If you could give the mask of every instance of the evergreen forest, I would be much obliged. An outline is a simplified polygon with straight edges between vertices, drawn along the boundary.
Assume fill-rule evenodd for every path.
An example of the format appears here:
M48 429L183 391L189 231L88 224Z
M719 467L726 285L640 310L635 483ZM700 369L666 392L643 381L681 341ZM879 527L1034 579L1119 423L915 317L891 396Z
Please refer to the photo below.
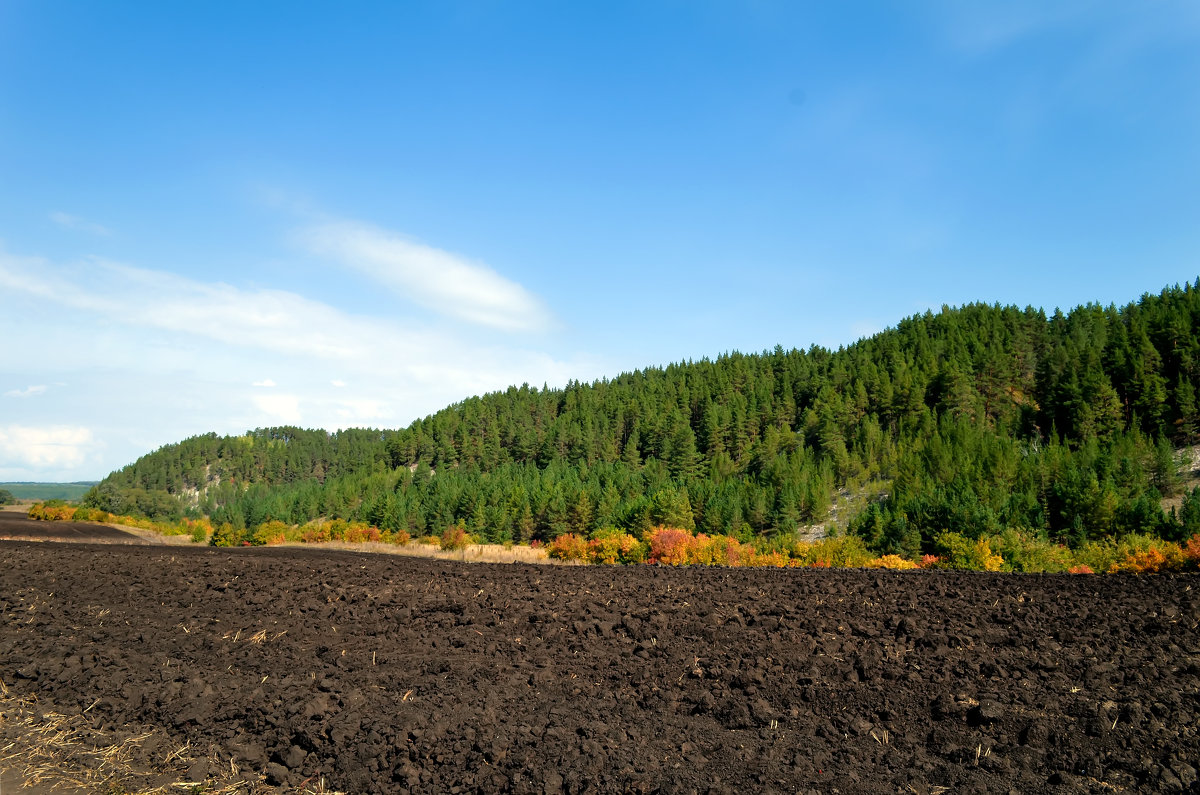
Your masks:
M1184 489L1200 431L1200 286L1198 282L1148 295L1123 307L1087 304L1067 313L978 303L924 314L836 351L815 347L750 354L736 352L559 388L522 386L464 400L398 430L351 429L334 433L290 427L258 429L237 437L201 436L165 446L107 477L84 497L85 506L160 520L203 516L241 532L273 520L298 525L320 518L366 522L386 531L434 535L455 524L483 541L548 542L568 532L586 537L616 528L639 537L660 524L766 544L785 543L819 525L858 536L877 553L915 557L930 551L945 530L977 539L1013 530L1068 547L1137 532L1175 541L1200 532L1200 491Z

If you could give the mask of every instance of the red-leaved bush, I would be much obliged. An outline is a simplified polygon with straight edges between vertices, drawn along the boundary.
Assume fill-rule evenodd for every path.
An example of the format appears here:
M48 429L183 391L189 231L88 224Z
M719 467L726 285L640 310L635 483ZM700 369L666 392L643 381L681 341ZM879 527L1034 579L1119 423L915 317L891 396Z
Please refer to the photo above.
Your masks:
M681 528L658 526L652 529L647 536L650 546L649 562L670 565L683 565L689 562L690 552L694 549L696 541L689 531Z
M441 550L456 550L463 549L471 543L471 538L461 526L455 525L451 525L444 530L440 537L439 542Z

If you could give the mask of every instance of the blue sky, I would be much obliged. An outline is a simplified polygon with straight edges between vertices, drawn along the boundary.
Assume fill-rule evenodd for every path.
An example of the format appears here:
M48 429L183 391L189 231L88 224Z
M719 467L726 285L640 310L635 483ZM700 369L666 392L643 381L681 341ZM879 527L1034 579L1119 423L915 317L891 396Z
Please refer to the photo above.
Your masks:
M161 3L0 0L0 480L96 479L161 445L203 432L235 433L268 425L399 427L464 397L524 382L555 385L735 350L845 345L926 309L978 300L1065 309L1089 301L1122 303L1200 273L1200 4L1185 2L697 2Z

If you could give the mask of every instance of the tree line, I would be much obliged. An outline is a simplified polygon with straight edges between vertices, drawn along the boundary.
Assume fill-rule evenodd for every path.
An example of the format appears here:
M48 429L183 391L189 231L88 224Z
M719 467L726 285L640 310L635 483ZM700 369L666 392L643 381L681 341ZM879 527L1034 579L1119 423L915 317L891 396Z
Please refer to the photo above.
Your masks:
M976 538L1011 528L1068 545L1134 532L1178 540L1200 530L1200 499L1188 494L1181 511L1165 512L1160 503L1181 490L1179 450L1197 443L1200 432L1200 285L1200 281L1148 295L1123 307L1086 305L1067 312L978 304L923 313L849 347L728 354L557 388L522 386L462 401L399 430L354 429L332 433L288 427L261 429L236 437L200 436L163 448L112 474L86 496L86 504L106 511L162 518L203 515L241 529L273 520L299 524L321 517L365 521L385 530L427 534L458 524L484 540L525 542L617 528L639 535L659 524L765 542L791 539L799 528L827 521L831 505L857 495L847 528L881 553L915 556L928 551L945 530Z

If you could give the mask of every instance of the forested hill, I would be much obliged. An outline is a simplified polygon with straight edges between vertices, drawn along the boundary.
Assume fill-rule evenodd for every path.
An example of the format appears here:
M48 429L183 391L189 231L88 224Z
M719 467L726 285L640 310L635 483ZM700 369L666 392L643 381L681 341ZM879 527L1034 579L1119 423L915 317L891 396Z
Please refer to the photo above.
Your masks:
M517 388L469 399L397 431L266 429L235 437L201 436L168 446L107 477L86 500L104 510L164 515L190 509L242 528L273 518L296 524L322 516L366 520L384 529L427 532L458 522L487 539L524 541L615 526L640 532L659 522L738 536L790 536L799 526L822 522L837 492L885 495L858 513L851 526L879 551L915 554L946 528L974 536L1014 527L1070 543L1133 531L1178 537L1200 518L1200 498L1186 500L1182 519L1163 513L1159 500L1180 488L1174 449L1195 443L1200 429L1200 280L1118 308L1087 305L1065 313L977 304L917 316L834 353L818 347L753 355L735 353L558 389Z

